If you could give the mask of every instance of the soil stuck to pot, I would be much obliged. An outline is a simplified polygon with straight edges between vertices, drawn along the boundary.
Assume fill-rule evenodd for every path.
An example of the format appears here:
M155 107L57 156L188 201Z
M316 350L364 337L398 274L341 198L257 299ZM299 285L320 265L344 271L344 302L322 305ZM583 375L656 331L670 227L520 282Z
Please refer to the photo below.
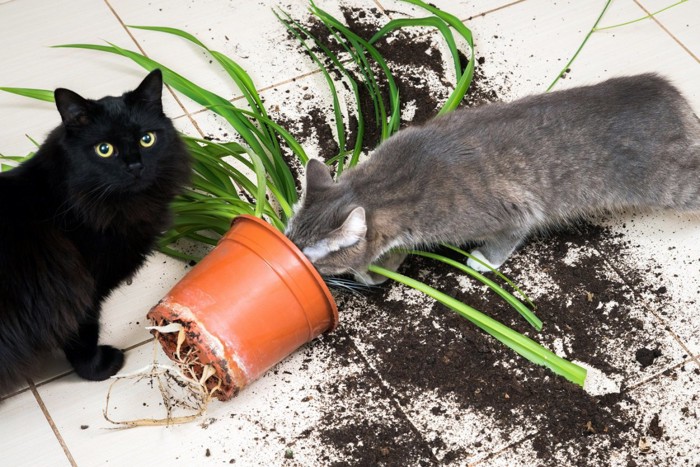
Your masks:
M328 451L341 453L342 464L382 465L464 464L519 440L538 457L527 461L532 465L608 465L613 451L624 452L630 465L634 465L644 436L663 437L658 417L644 420L636 399L627 388L645 377L648 368L670 363L663 350L664 334L643 310L638 294L652 293L663 306L663 288L646 286L642 272L614 270L605 258L624 255L625 241L605 228L586 223L544 239L533 240L507 263L504 273L527 290L537 305L536 312L544 323L543 333L534 332L515 311L485 287L470 282L449 266L416 257L407 260L400 272L429 284L527 335L570 360L582 361L605 374L614 388L596 396L517 355L461 317L413 290L392 283L362 294L336 293L343 323L338 331L324 338L342 357L359 351L373 373L349 378L337 392L340 400L373 388L397 403L390 411L393 416L405 419L407 427L364 418L370 409L328 407L315 429ZM394 72L402 103L402 125L424 122L435 115L453 87L447 71L453 60L441 52L436 35L411 32L395 32L375 44ZM310 108L300 120L281 120L300 141L315 137L321 148L320 157L327 160L338 153L331 108ZM368 40L387 19L377 10L343 9L344 19L353 31ZM462 105L473 106L497 100L506 89L495 89L477 64L470 90ZM368 120L363 146L366 153L381 141L367 89L361 86L361 107ZM303 24L341 58L348 58L323 25L311 17ZM346 148L354 146L357 127L353 101L349 101L350 119ZM487 59L477 56L478 65ZM674 379L675 369L666 375ZM337 365L347 365L341 357Z

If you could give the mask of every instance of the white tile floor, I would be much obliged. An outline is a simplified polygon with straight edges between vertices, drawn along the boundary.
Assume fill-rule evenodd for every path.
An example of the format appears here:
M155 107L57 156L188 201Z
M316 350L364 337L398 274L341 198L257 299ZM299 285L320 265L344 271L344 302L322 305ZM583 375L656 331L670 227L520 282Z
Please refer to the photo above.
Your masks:
M363 343L358 341L343 365L335 365L333 343L323 341L300 351L227 404L213 403L205 422L175 427L114 431L102 416L108 384L79 381L59 354L45 364L25 386L0 400L0 464L9 466L100 465L197 465L234 462L238 465L319 465L324 446L313 430L322 420L321 408L330 401L323 386L345 387L344 382L356 373L374 374ZM215 48L239 60L271 103L277 89L320 86L319 75L305 76L315 69L285 37L286 33L270 12L272 7L283 6L300 18L307 2L195 0L184 2L116 0L78 0L55 2L36 0L0 0L0 86L45 88L66 87L93 98L134 88L144 72L126 59L90 51L48 48L57 44L113 42L122 47L140 50L231 99L240 95L217 65L189 44L146 31L126 31L124 24L164 25L185 29ZM688 466L700 464L700 428L675 421L678 405L700 413L698 368L700 351L700 219L684 215L663 214L617 218L610 225L631 242L626 261L610 260L611 267L623 278L626 270L656 268L652 279L667 286L670 299L665 310L656 310L652 301L641 301L639 313L666 326L658 328L664 351L664 363L642 379L631 374L640 399L659 409L672 445L681 446ZM495 83L508 84L508 99L545 90L581 42L603 8L605 1L433 1L465 21L473 31L478 55L488 58L482 69ZM700 1L691 0L649 19L627 26L594 33L558 89L593 82L618 75L655 70L673 79L700 114ZM146 365L152 359L152 343L143 327L147 310L187 271L182 264L157 253L130 286L119 288L105 306L103 340L128 350L126 372ZM414 399L408 405L395 401L376 374L376 387L349 393L337 405L364 413L380 414L390 425L413 427L402 433L419 443L441 436L447 445L468 446L480 435L474 426L418 416L430 411L430 397ZM59 121L53 106L0 92L0 154L23 155L33 148L25 133L39 140ZM455 462L485 465L530 465L526 429L489 442ZM166 95L166 110L184 132L194 132L192 120L206 132L218 133L219 124L188 99ZM600 27L630 21L670 5L674 0L614 0ZM349 0L344 3L357 7L377 7L391 17L415 14L415 8L392 0ZM149 396L125 383L115 395L119 408L141 409ZM316 1L334 14L339 10L335 1ZM666 368L683 368L680 378L669 378ZM672 465L676 459L657 457L655 465ZM428 462L439 463L442 455L437 447ZM475 414L479 423L488 423L488 414ZM292 447L295 459L285 460L285 452ZM622 466L627 458L612 458ZM401 464L400 458L387 463Z

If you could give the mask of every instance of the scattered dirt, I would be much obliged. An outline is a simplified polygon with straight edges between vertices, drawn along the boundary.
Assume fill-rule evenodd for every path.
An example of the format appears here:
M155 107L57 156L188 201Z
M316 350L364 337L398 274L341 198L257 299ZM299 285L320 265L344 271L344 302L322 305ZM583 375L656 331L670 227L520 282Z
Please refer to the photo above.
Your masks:
M424 28L422 33L397 31L377 41L374 45L382 56L386 59L398 89L401 103L401 127L425 122L436 115L454 87L454 65L448 51L439 46L441 39ZM363 152L368 153L381 142L381 127L376 115L370 92L357 68L349 62L350 56L332 36L324 25L313 16L302 22L315 38L340 58L358 85L360 106L364 119ZM338 155L339 149L332 108L322 109L311 107L300 118L290 119L282 115L275 118L303 143L314 137L321 148L320 157L326 160ZM350 29L363 39L369 40L387 20L378 9L363 10L351 8L342 8L344 18ZM345 124L345 149L351 151L355 147L359 129L357 114L357 104L351 88L340 72L331 72L338 88L345 98L350 113ZM499 94L477 66L469 92L462 105L472 106L497 100ZM390 114L389 85L380 67L375 64L372 68L380 88L386 113ZM289 153L288 161L295 175L300 175L301 169ZM469 61L462 53L460 66L464 69ZM319 58L323 59L324 55L320 47L313 49ZM290 32L289 39L294 45L298 43ZM326 64L330 70L334 68L329 59ZM300 46L299 53L306 53ZM485 59L481 58L477 63L483 63Z
M654 340L662 336L640 310L638 293L651 293L663 300L665 287L650 288L635 271L614 271L605 258L624 254L625 242L609 230L586 222L543 239L535 239L509 262L504 272L517 283L527 284L546 328L540 333L534 332L514 310L482 286L468 284L452 268L414 256L404 264L402 272L435 287L527 335L570 359L584 362L616 380L620 390L596 397L541 367L527 362L450 310L398 285L388 285L363 294L335 293L343 318L343 326L328 338L342 357L358 347L376 374L356 378L335 389L339 399L374 389L397 402L391 417L411 419L402 425L358 416L358 411L329 410L315 428L329 450L341 453L352 465L404 465L464 463L474 454L484 454L522 438L537 452L532 465L608 465L612 451L640 443L643 436L663 437L658 415L645 425L627 386L637 375L634 371L665 361L662 351ZM423 122L434 116L452 89L451 58L442 52L435 35L398 32L376 42L377 49L388 60L401 94L403 125ZM339 152L331 109L311 108L300 120L282 122L301 142L315 135L321 146L321 157L326 160ZM345 19L350 28L365 40L372 36L387 19L377 10L344 9ZM477 66L471 88L462 106L474 106L498 100L505 89L496 89ZM361 85L360 99L366 126L362 147L368 152L381 141L368 90ZM304 25L341 58L348 57L319 22L308 18ZM351 112L346 147L352 148L357 134L357 118ZM469 431L471 440L451 440L446 433L458 431L460 426ZM417 436L415 431L441 433L430 440ZM416 414L430 412L428 419L415 419ZM486 63L485 57L477 57L477 65ZM467 65L467 57L461 56L462 67ZM380 85L386 92L387 84L381 80Z
M664 433L663 428L659 424L659 413L655 414L650 423L648 429L648 434L652 436L657 439L661 439Z
M473 414L489 417L496 426L483 426L477 436L487 443L497 427L505 431L519 425L534 432L531 441L542 465L549 465L560 445L574 445L574 455L566 460L572 465L606 465L609 451L601 446L620 448L636 433L635 422L621 406L635 404L624 388L618 393L595 397L561 378L555 377L547 370L514 356L512 352L442 305L436 304L426 313L423 302L413 306L395 298L396 289L389 287L363 297L349 297L342 308L352 314L350 333L372 348L376 357L372 364L390 387L401 388L400 402L408 406L417 394L433 391L437 393L432 414L459 424L459 418ZM546 326L541 334L534 333L514 310L481 287L465 287L450 267L415 257L404 265L403 273L423 280L551 348L563 347L568 359L584 361L607 374L617 375L621 371L611 353L614 346L623 349L636 348L649 334L642 332L645 324L630 312L635 299L630 290L609 275L604 255L615 248L615 238L603 228L585 223L578 228L531 244L505 272L518 283L529 282L531 260L546 273L549 287L536 296L537 313ZM433 446L445 459L462 458L466 453L448 446ZM459 410L451 411L440 406L442 400L453 401ZM593 248L603 255L590 254ZM568 259L581 252L575 261Z

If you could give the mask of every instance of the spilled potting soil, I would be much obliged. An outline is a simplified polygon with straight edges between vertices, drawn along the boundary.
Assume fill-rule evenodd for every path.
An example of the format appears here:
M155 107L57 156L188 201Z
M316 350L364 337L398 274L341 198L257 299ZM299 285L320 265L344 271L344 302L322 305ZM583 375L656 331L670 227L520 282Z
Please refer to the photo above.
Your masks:
M523 288L537 304L536 312L545 325L539 334L496 295L447 266L421 258L410 258L399 272L421 280L491 316L567 358L587 365L605 374L605 385L588 392L521 358L459 316L416 291L392 283L363 293L335 292L341 314L341 327L299 351L304 363L295 366L298 378L311 380L300 388L299 399L318 420L292 438L282 438L275 428L265 427L266 433L286 444L283 463L301 458L310 451L323 465L462 465L487 458L497 465L623 465L674 464L678 458L689 460L683 441L668 435L676 423L697 423L700 401L690 388L700 385L700 372L678 350L651 311L662 314L668 300L663 284L650 285L654 270L619 269L631 249L617 228L606 228L585 222L530 241L504 265L503 272ZM394 73L402 101L402 125L424 122L435 115L451 91L451 58L440 48L437 34L393 33L376 44ZM286 105L300 98L301 116L286 115L284 104L270 112L303 143L319 147L318 157L327 160L339 152L332 109L315 104L317 90L301 87L301 95L287 94ZM463 106L473 106L508 98L508 88L498 87L478 67ZM387 19L377 10L344 9L344 19L354 32L368 40ZM381 141L368 92L361 90L361 104L367 125L363 147L367 153ZM357 127L351 91L338 85L349 110L345 148L354 146ZM342 58L342 50L328 36L326 28L309 18L304 24ZM306 362L329 359L326 378L316 382ZM663 395L650 392L642 383L669 367L660 377L667 390ZM653 397L668 401L665 414L647 411ZM488 458L516 442L517 458ZM289 156L298 179L303 169ZM481 66L491 57L477 57Z

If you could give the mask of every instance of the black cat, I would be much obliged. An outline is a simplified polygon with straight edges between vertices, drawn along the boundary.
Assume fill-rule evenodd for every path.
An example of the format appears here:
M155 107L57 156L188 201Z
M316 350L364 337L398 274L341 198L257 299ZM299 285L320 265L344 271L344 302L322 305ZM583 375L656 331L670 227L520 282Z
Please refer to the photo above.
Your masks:
M62 121L32 158L13 170L0 174L0 396L31 371L43 353L61 347L78 375L89 380L103 380L115 374L123 366L123 351L110 346L98 344L101 303L110 292L138 269L154 247L157 237L167 229L171 216L169 205L189 179L191 159L170 120L162 113L162 74L154 69L136 89L119 96L90 101L67 89L56 89L54 96Z

